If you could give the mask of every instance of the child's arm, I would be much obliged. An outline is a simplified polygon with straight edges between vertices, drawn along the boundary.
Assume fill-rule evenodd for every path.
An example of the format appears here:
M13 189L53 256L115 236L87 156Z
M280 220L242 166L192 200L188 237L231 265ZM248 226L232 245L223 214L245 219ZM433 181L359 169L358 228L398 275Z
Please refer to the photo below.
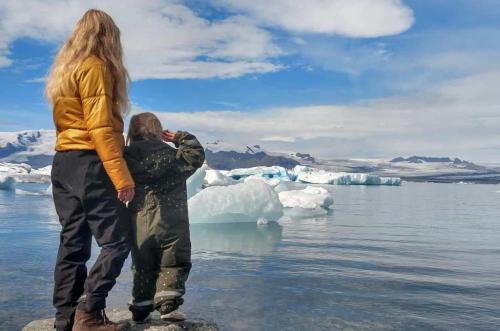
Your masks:
M195 136L185 131L178 131L175 135L172 141L178 149L176 155L176 164L178 172L183 174L187 177L191 176L197 169L201 167L205 159L205 155L203 146L200 143Z

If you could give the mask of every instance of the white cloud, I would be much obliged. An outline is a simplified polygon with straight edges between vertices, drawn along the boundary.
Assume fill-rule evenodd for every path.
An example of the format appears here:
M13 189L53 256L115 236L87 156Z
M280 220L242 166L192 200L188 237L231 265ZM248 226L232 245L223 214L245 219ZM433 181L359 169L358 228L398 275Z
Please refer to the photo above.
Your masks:
M214 2L237 11L242 11L264 24L278 27L295 32L308 33L336 34L351 37L377 37L398 34L410 28L414 21L413 12L399 0L271 0L211 0Z
M37 0L18 1L0 0L0 67L10 65L9 46L16 39L26 37L60 44L70 33L79 17L89 8L101 8L111 14L121 29L127 63L133 79L156 78L186 78L233 77L251 73L264 73L278 70L282 67L273 63L271 59L282 52L273 42L270 33L259 27L243 16L234 15L224 19L211 22L200 17L180 1L156 0L126 0L122 1L104 0L77 1Z
M0 67L12 66L12 59L9 53L10 44L17 39L26 37L59 44L66 39L80 16L89 8L100 8L109 12L121 28L128 66L133 79L158 78L187 78L236 77L246 74L274 72L284 67L273 60L283 53L273 40L271 32L261 26L275 26L293 32L337 34L353 37L371 37L396 34L408 29L413 22L412 11L399 0L322 0L300 1L280 0L266 1L214 0L212 3L234 12L223 19L208 20L201 17L181 0L69 0L65 1L51 0L28 0L22 1L0 0Z
M342 106L330 105L266 109L257 112L213 111L186 113L157 112L165 126L175 129L186 129L198 134L206 141L221 139L231 144L261 144L272 150L310 152L317 156L328 157L391 157L411 154L457 156L476 161L500 161L500 132L498 128L500 124L500 97L496 88L500 83L500 71L456 80L418 95L403 97L395 97Z

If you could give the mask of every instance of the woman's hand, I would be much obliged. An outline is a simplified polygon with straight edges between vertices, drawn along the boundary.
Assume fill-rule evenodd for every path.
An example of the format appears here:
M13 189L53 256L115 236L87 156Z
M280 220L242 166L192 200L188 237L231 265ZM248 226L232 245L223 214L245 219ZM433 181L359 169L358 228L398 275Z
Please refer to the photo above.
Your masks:
M127 189L119 191L117 196L120 201L125 204L126 204L131 201L132 201L135 193L135 189L134 188L131 188Z
M162 131L161 136L162 139L166 142L174 142L176 133L169 130L164 130L166 131Z

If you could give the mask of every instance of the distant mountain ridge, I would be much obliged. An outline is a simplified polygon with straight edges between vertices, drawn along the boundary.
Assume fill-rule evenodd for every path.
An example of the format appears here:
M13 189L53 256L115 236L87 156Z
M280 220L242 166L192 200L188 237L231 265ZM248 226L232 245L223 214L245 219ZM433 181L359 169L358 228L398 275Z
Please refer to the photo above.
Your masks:
M267 151L260 145L233 145L219 140L212 142L204 142L207 163L211 168L223 170L261 166L280 166L290 169L299 164L335 172L367 173L381 176L398 177L408 181L459 182L494 183L500 183L500 168L480 165L457 158L420 156L398 157L391 160L373 159L342 159L332 160L318 159L307 153L292 152L284 153ZM0 162L15 163L25 163L34 168L41 168L51 164L54 154L55 130L27 130L19 132L0 132Z
M55 134L55 130L28 130L19 132L0 132L0 162L25 163L35 168L40 168L51 164L54 154ZM275 165L282 166L286 168L292 168L300 163L293 158L279 155L273 155L261 149L260 145L238 146L232 146L219 140L218 141L205 144L207 162L211 168L226 170L237 168L244 168L258 166L270 166Z
M468 161L462 160L458 158L453 159L449 157L438 157L416 156L411 156L407 158L402 157L400 156L389 161L394 163L397 162L402 162L419 163L430 162L451 163L457 164L472 165L473 163Z

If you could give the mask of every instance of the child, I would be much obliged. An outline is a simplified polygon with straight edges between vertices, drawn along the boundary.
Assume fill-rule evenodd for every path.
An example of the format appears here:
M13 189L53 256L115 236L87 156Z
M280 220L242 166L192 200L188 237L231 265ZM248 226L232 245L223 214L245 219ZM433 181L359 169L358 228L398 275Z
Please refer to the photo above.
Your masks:
M125 158L136 184L135 197L128 207L132 212L132 247L133 277L132 302L130 306L134 321L143 322L154 309L158 310L162 320L185 320L185 315L177 309L183 302L182 296L185 292L185 285L191 266L191 249L187 202L186 179L202 166L205 157L203 148L194 135L182 131L176 132L162 131L161 123L153 113L141 113L131 118L127 139ZM174 148L164 142L173 142L178 149Z

